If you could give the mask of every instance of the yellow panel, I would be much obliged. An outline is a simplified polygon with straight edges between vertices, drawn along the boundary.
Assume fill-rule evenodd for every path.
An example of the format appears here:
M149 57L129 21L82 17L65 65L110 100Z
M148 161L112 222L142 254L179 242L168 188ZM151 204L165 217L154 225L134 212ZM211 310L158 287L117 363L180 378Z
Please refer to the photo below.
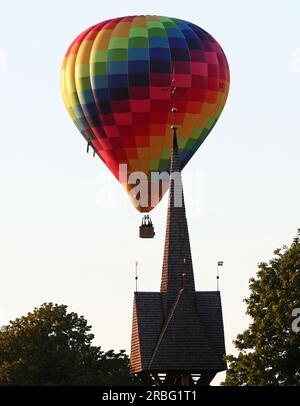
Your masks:
M157 148L162 146L164 142L164 138L166 137L162 136L153 136L151 137L150 138L150 148Z
M181 127L180 126L179 136L184 138L188 138L190 137L194 126L191 126L185 125Z
M147 22L145 18L143 17L135 17L131 24L131 27L134 28L146 28L147 26Z
M93 44L92 51L93 51L96 49L101 49L99 50L107 49L108 47L109 41L112 34L112 29L105 29L101 31L100 31L96 37Z
M114 29L112 35L112 37L128 37L128 33L130 28L131 28L131 22L119 22L115 28Z
M77 55L76 62L76 64L88 64L90 59L90 53L93 43L93 41L83 41L79 48Z
M160 18L157 16L155 16L147 15L146 18L147 21L160 21Z
M188 126L193 127L197 121L199 114L194 114L186 113L183 123L182 127L184 128L184 127Z

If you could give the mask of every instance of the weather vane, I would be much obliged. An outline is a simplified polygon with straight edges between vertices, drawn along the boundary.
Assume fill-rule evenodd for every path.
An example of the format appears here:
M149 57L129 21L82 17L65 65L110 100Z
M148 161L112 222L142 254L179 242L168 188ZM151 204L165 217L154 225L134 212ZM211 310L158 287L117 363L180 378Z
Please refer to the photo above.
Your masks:
M217 264L217 277L216 275L217 283L217 291L219 291L219 267L222 266L223 266L223 261L218 261Z

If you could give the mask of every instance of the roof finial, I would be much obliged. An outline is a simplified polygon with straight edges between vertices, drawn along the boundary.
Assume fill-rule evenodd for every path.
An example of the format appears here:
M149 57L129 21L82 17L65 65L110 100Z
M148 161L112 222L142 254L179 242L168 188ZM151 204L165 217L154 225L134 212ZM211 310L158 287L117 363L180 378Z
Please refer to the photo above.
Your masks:
M174 131L175 132L177 128L176 119L176 114L178 110L177 109L175 105L175 98L177 89L176 84L175 72L175 68L173 66L172 74L171 87L171 91L173 106L171 109L171 111L173 114L173 123L171 127Z

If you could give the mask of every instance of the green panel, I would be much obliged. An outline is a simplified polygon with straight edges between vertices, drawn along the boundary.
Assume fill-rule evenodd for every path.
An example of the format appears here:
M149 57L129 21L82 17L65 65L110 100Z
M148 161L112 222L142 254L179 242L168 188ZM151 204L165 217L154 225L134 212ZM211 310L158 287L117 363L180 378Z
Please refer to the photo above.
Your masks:
M207 122L205 128L207 129L211 129L216 122L218 120L215 118L210 118Z
M169 159L170 157L170 148L163 148L161 156L162 159Z
M123 48L127 49L128 47L128 38L121 37L117 37L115 38L111 38L109 44L109 49L119 48Z
M160 159L159 166L159 170L160 172L169 169L170 158L170 154L168 158L169 159Z
M83 77L80 79L80 83L78 83L78 89L79 87L78 91L80 88L80 91L85 91L83 90L91 89L90 77Z
M201 136L200 134L199 139L202 138L202 139L205 138L209 133L211 131L206 128L204 128L201 132Z
M162 28L151 28L147 31L149 31L149 36L152 37L167 37L167 35L166 31Z
M160 27L160 29L162 25L160 21L149 21L148 20L147 25L149 28Z
M147 30L148 29L140 27L142 28L134 28L130 29L129 33L129 37L147 37L148 35Z
M108 52L108 57L110 61L122 61L127 60L128 56L128 54L127 49L110 49Z
M167 22L171 21L171 22L174 20L169 17L165 16L159 16L160 23L161 22L169 21Z
M159 161L158 159L151 159L149 163L150 167L150 171L156 171L158 167Z
M94 62L106 62L107 60L107 51L105 50L96 50L91 53L91 60Z
M169 28L178 28L176 24L173 22L169 21L165 21L164 23L163 21L163 24L166 29Z
M136 37L132 38L129 38L129 42L128 47L131 48L148 48L148 38L142 37Z
M186 142L186 139L182 137L178 137L177 140L179 149L181 150L184 149L184 146Z
M192 150L197 140L195 139L188 139L188 140L185 145L185 148L184 149ZM198 134L199 136L199 131Z
M106 69L107 64L103 62L98 62L100 63L96 63L93 65L94 69L93 72L94 76L99 75L105 75L106 73L106 71L107 67Z
M196 141L203 130L203 128L195 127L197 128L194 128L192 132L191 137L192 138Z

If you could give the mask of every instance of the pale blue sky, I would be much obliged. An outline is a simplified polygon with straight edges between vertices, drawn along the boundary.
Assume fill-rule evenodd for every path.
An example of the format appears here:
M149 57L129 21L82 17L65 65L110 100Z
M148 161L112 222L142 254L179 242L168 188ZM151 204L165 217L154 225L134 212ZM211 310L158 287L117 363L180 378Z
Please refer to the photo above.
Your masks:
M299 99L300 83L300 3L296 1L200 1L109 1L77 0L42 2L30 0L5 2L1 0L0 33L0 127L1 140L0 161L1 194L0 207L0 273L1 277L0 324L23 314L46 301L68 304L70 309L84 315L92 325L96 343L106 349L129 349L130 341L135 259L140 261L139 290L159 290L166 212L164 203L157 207L152 215L157 235L153 241L140 240L136 234L142 216L128 205L124 193L104 206L103 195L116 192L121 188L103 164L85 153L86 144L68 116L60 96L59 71L64 53L75 36L94 23L119 16L137 14L152 14L172 16L191 21L208 31L219 41L227 56L231 71L231 88L227 104L217 125L185 169L185 198L188 203L189 225L197 290L215 290L216 261L222 258L221 283L227 351L233 351L232 339L248 325L242 300L248 293L248 279L256 273L258 262L270 259L274 248L291 241L300 223L299 153L300 147ZM213 381L218 384L222 376Z

